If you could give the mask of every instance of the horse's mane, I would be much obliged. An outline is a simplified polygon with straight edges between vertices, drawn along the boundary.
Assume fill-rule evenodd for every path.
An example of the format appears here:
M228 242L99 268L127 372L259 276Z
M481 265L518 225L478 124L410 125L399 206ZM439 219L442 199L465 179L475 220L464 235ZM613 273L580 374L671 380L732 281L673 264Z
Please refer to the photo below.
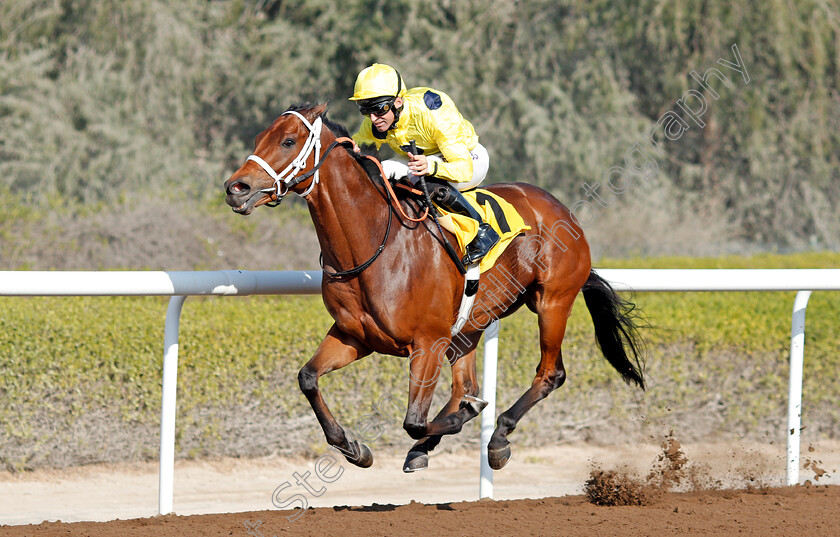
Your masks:
M361 147L362 151L361 155L357 154L350 148L342 146L349 154L355 158L367 173L379 186L383 186L383 179L377 166L368 158L364 155L372 156L379 160L379 153L374 145L363 144ZM341 137L350 138L351 136L347 128L343 125L328 118L326 109L320 116L324 125L337 137ZM318 103L314 104L307 102L289 106L288 111L303 112L314 108Z

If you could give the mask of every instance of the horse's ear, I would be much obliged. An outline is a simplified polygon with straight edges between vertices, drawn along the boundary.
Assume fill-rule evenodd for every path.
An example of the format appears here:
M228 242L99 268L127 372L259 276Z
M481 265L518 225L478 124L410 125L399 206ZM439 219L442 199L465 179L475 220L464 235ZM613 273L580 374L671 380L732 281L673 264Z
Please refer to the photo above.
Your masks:
M317 105L306 112L307 119L311 122L325 113L326 113L329 102L323 104Z

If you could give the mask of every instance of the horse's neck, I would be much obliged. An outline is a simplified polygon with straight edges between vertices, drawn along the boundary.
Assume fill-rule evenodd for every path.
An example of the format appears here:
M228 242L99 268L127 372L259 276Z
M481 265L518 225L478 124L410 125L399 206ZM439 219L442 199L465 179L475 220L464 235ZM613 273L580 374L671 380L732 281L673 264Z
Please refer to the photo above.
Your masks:
M334 270L346 270L362 263L375 253L384 235L388 219L388 205L360 165L349 155L338 149L338 154L334 155L321 168L320 180L307 199L310 212L323 255L325 264L330 264Z

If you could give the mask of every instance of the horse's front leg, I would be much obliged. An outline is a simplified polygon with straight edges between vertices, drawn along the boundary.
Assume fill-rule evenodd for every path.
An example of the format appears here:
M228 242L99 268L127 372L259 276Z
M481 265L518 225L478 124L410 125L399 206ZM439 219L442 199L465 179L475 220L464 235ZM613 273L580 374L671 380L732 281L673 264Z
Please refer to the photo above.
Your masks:
M421 346L411 353L409 368L410 375L409 390L409 404L404 422L404 428L413 439L420 440L429 437L458 433L466 421L477 415L485 405L479 400L464 400L463 396L467 393L463 386L453 384L453 391L457 390L460 394L456 399L454 393L449 403L434 421L428 422L427 418L435 388L443 365L449 365L442 349L430 344L430 346ZM462 383L465 379L465 371L472 371L471 383L476 385L474 374L475 363L473 352L471 360L466 360L453 370L453 381ZM458 410L454 410L457 404ZM459 364L460 360L454 364Z
M341 368L369 354L371 351L354 338L345 334L333 325L313 356L299 372L298 379L301 390L307 398L325 434L327 442L341 451L350 462L361 467L370 467L373 462L372 452L365 444L348 440L344 430L333 416L322 396L317 381L322 375Z
M439 412L432 423L440 423L450 415L456 415L462 425L479 414L488 403L478 398L479 390L475 367L476 353L474 349L460 358L451 366L452 372L452 382L450 399ZM418 440L408 453L404 465L404 472L412 472L428 468L428 453L436 447L442 439L442 435L434 435Z

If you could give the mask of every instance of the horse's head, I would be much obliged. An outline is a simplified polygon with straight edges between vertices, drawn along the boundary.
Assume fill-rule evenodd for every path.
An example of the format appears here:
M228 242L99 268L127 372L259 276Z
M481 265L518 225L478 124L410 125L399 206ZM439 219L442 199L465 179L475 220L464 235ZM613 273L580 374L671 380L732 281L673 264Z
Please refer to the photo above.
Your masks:
M324 104L306 109L288 111L276 119L271 126L257 136L253 153L239 169L225 182L226 201L238 214L249 215L255 207L278 201L290 191L306 194L317 180L317 175L303 178L305 170L313 169L320 153L322 116L328 106Z

